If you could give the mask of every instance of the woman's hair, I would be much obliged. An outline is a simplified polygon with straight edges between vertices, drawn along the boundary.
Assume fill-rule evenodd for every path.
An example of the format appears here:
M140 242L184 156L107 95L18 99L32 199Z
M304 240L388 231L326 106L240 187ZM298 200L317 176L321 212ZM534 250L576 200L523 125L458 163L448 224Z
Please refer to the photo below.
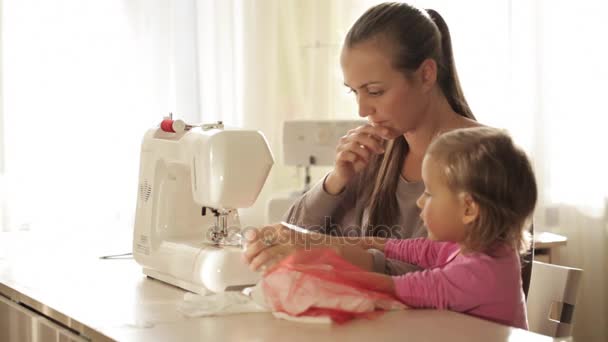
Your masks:
M455 67L449 30L443 18L434 10L422 10L405 3L384 3L372 7L357 20L348 33L345 39L345 46L349 48L372 39L385 44L386 50L392 54L392 61L394 68L403 72L404 76L410 78L424 60L431 58L435 61L438 67L437 81L440 89L454 111L467 118L475 119L463 94ZM372 157L370 165L364 172L359 181L363 183L362 200L369 202L369 216L366 233L372 235L378 235L378 225L392 226L400 215L395 195L403 161L409 147L403 136L387 143L385 154ZM373 187L368 185L375 181Z
M456 193L468 193L479 207L479 214L476 220L469 224L466 231L465 239L462 243L465 251L486 252L498 242L506 243L522 253L528 251L529 243L528 224L536 204L537 196L537 188L533 169L525 153L520 148L516 147L508 134L501 130L487 127L459 129L442 134L433 141L426 152L426 158L432 158L439 166L450 189Z

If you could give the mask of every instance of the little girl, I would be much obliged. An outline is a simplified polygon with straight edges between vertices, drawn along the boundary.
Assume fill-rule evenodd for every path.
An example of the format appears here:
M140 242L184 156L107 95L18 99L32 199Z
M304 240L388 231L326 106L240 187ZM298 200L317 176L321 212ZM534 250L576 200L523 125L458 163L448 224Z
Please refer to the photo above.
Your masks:
M423 270L398 276L376 275L378 281L376 289L392 294L409 307L447 309L468 314L518 328L527 329L526 308L522 289L519 253L525 252L530 247L526 227L536 203L537 191L533 170L524 152L515 146L510 137L501 130L485 127L457 129L440 135L427 149L422 167L422 174L425 190L417 202L428 233L428 238L402 240L371 237L345 240L339 237L330 237L331 243L340 256L354 263L357 253L371 248L383 251L387 257L419 265ZM249 262L259 251L251 251Z
M499 130L486 127L455 130L441 135L429 146L423 162L422 173L425 190L416 203L422 209L421 216L429 233L427 238L405 240L364 238L358 243L361 247L381 249L389 257L418 265L425 270L394 277L386 277L383 287L390 292L394 292L401 301L411 307L447 309L464 313L527 330L526 306L522 289L519 253L524 253L530 247L526 226L536 204L537 190L533 170L524 152L515 146L509 136Z

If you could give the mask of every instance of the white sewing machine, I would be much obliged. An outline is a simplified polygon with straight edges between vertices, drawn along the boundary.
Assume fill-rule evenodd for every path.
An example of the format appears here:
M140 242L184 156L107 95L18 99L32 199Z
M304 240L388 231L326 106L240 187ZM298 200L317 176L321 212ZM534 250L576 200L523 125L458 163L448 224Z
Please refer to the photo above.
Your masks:
M222 122L208 125L190 126L179 120L165 118L159 127L147 131L142 141L138 193L133 244L133 257L143 268L143 273L151 277L197 293L205 293L207 289L215 292L241 288L258 282L260 275L249 270L247 265L242 261L241 232L237 209L251 206L255 201L275 161L263 133L251 130L224 129Z

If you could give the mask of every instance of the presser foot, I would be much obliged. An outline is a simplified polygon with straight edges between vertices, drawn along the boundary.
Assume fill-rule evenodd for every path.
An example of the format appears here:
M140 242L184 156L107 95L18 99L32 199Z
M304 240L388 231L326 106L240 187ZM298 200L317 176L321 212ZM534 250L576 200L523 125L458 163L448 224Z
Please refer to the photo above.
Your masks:
M239 233L232 234L229 236L224 236L218 233L213 233L211 243L216 247L234 247L243 248L243 236Z

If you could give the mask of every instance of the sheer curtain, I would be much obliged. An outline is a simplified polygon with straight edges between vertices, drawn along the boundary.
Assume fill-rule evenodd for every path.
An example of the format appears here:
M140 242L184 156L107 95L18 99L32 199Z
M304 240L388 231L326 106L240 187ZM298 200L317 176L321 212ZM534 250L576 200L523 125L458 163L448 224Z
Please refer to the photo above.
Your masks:
M134 212L140 141L144 131L170 111L193 122L223 120L228 125L259 129L267 136L277 161L257 204L241 213L246 224L263 224L266 201L276 192L300 187L302 175L281 164L281 124L284 119L356 118L355 100L345 91L338 59L343 38L353 21L377 1L365 0L129 0L64 0L51 2L40 0L0 0L0 130L0 215L3 229L19 230L117 227L130 230ZM608 336L607 265L608 226L605 199L608 195L608 160L604 157L606 108L601 101L608 76L608 49L601 42L608 31L608 25L601 15L608 10L606 1L523 0L471 1L421 0L416 5L437 10L444 16L452 32L456 62L467 98L481 123L508 129L533 158L540 188L540 199L535 219L539 228L568 236L568 245L560 248L559 263L585 269L584 279L575 316L575 339L603 342ZM326 169L314 169L313 176L320 177Z
M3 69L3 36L2 32L3 28L2 22L3 14L3 5L2 0L0 0L0 227L3 227L7 220L6 217L6 202L4 194L6 192L5 185L5 179L4 175L5 171L4 160L5 146L4 139L4 119L3 108L4 110L3 101L3 79L2 75ZM1 232L4 228L0 228Z
M356 111L352 100L343 89L338 59L341 42L352 17L358 14L351 6L365 6L350 1L214 0L95 1L91 0L63 0L51 3L40 0L3 0L2 35L2 112L3 170L1 180L3 230L62 229L108 226L131 227L134 210L140 141L144 131L170 112L193 122L222 120L228 125L259 129L265 133L275 154L276 163L265 188L253 208L244 211L243 216L248 224L263 224L267 198L280 189L300 187L302 176L281 164L281 126L284 119L351 117ZM315 177L326 171L314 169Z
M176 10L171 1L120 1L66 0L49 2L40 0L5 0L2 4L2 63L3 117L4 168L2 176L3 226L5 230L49 230L103 228L130 226L135 206L139 148L143 132L177 107L176 89L182 91L190 86L187 82L176 81L175 54L175 22L171 16Z
M349 3L320 0L302 1L267 0L245 2L244 11L244 55L243 122L245 126L262 130L269 140L275 155L275 163L266 186L253 208L241 211L251 224L265 223L266 203L274 195L285 190L294 190L302 187L303 173L282 164L281 128L284 120L293 119L352 118L355 112L352 100L344 92L338 58L342 37L348 24L343 12ZM315 167L312 171L316 180L326 169Z
M608 161L605 157L607 109L603 98L608 78L608 67L605 62L608 57L608 47L600 42L608 31L608 24L602 15L608 11L608 2L589 0L577 2L575 7L565 1L542 1L537 4L537 60L536 77L538 102L537 107L534 156L537 160L543 197L538 215L546 228L568 237L568 246L559 250L559 263L583 268L585 272L581 286L574 330L574 339L588 341L605 341L608 337L608 233Z

